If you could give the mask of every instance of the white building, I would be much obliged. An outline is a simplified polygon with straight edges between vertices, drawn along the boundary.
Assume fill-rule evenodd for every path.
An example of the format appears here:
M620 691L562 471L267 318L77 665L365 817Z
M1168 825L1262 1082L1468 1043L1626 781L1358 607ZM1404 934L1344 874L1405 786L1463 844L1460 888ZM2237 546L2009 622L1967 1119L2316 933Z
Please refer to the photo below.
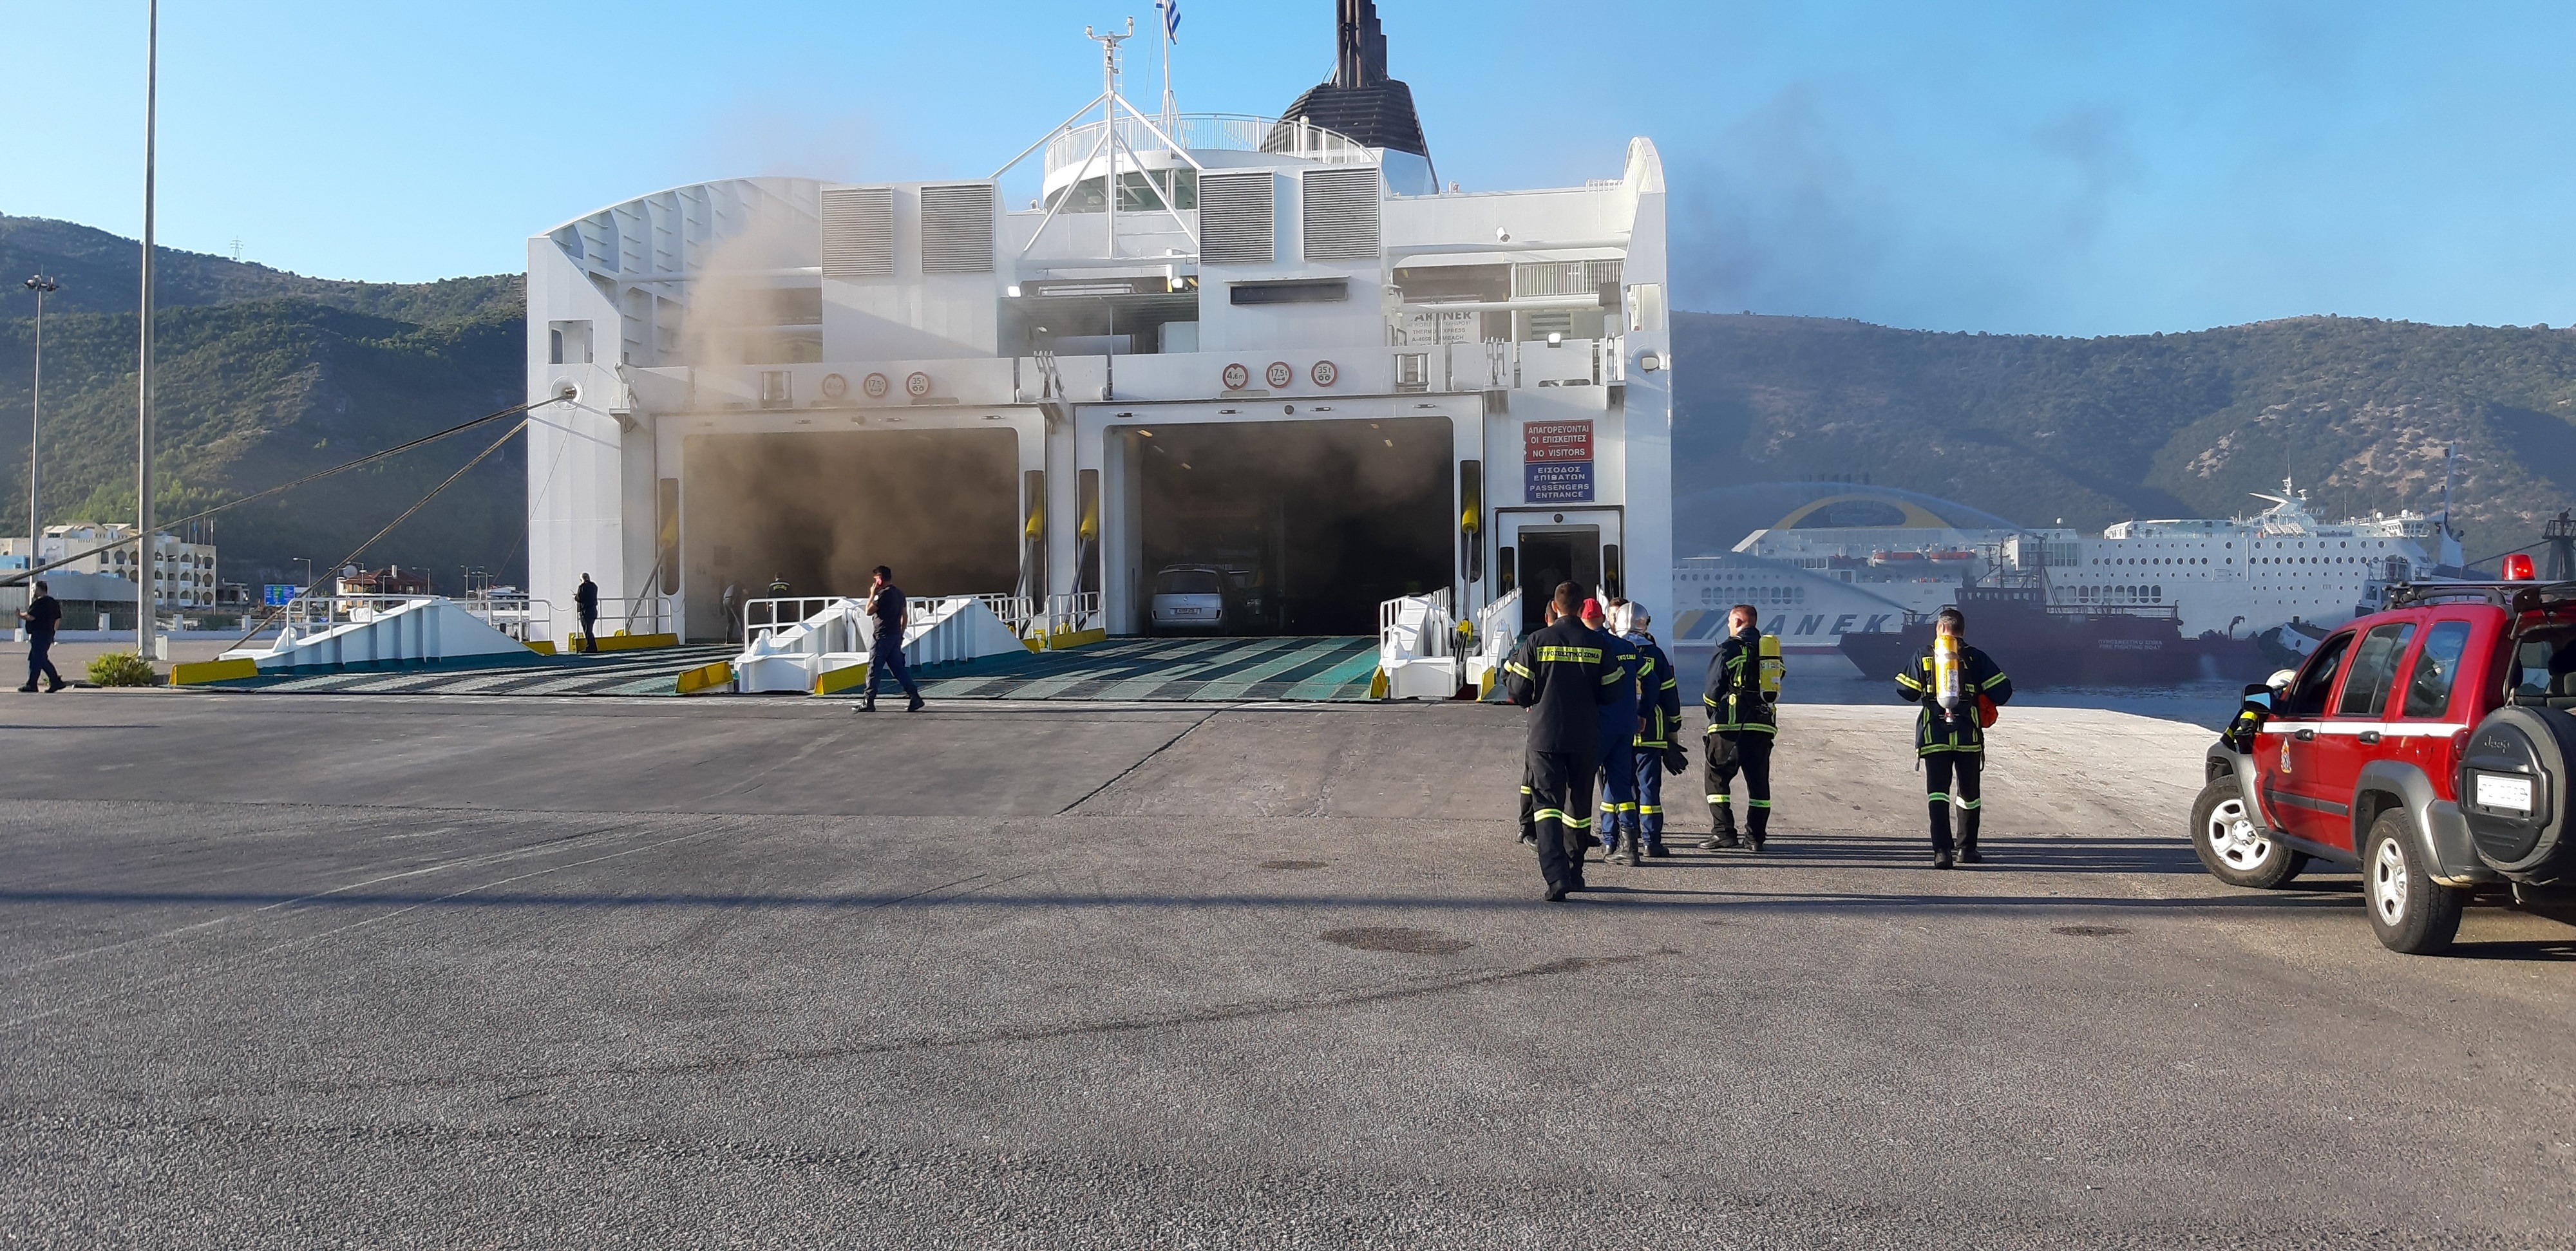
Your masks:
M217 546L184 541L164 531L154 534L152 575L159 605L185 609L211 608L216 602L217 576ZM26 569L128 539L136 532L130 524L77 522L46 527L34 553L26 537L0 537L0 568ZM64 571L111 576L137 583L142 557L137 545L131 544L63 565Z
M1112 633L1141 632L1156 570L1186 563L1240 568L1282 633L1369 633L1381 599L1448 587L1463 616L1520 583L1603 585L1670 612L1670 432L1664 184L1656 148L1640 137L1582 187L1474 193L1443 185L1367 0L1343 0L1339 64L1283 118L1132 110L1118 84L1116 35L1103 39L1105 97L984 179L850 185L790 177L728 179L679 187L598 210L529 242L529 397L571 399L533 411L528 458L532 593L563 607L586 572L618 615L635 606L699 639L722 637L719 599L729 582L756 596L780 577L798 594L857 594L880 562L912 593L1096 593ZM1014 198L1021 158L1039 163Z

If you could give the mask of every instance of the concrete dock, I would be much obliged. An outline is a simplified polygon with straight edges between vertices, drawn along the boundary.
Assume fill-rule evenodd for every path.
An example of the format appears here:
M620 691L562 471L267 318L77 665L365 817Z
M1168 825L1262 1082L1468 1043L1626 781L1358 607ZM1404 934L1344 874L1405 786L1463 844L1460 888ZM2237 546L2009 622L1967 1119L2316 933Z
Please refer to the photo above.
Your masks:
M2110 712L2008 708L1987 779L1988 866L1929 872L1904 708L1787 708L1773 849L1592 869L1593 895L1551 907L1513 830L1521 715L1508 707L977 702L861 717L835 701L277 696L139 690L16 697L0 711L13 797L0 839L0 1239L23 1245L823 1245L861 1247L2562 1245L2576 1215L2576 1088L2564 1071L2576 990L2576 929L2483 903L2452 959L2399 958L2372 941L2351 876L2320 872L2279 893L2236 892L2202 874L2182 834L2206 730ZM1677 827L1706 830L1696 772L1669 780Z

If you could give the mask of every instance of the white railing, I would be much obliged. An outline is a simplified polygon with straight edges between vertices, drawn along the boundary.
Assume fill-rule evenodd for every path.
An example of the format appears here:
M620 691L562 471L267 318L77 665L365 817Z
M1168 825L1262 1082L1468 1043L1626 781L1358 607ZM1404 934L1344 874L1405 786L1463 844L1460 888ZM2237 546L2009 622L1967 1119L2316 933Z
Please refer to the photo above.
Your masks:
M1500 671L1517 647L1523 623L1523 591L1516 587L1480 610L1477 616L1476 649L1468 664L1467 680L1481 688L1487 674Z
M1390 667L1412 660L1450 657L1455 623L1450 590L1445 589L1431 594L1401 597L1381 603L1379 623L1381 666Z
M285 605L278 617L282 638L299 638L321 633L339 625L371 621L408 603L443 598L431 595L390 594L349 594L322 592L296 596Z
M1053 593L1046 597L1044 605L1037 618L1030 623L1031 629L1022 631L1022 638L1031 637L1032 629L1038 637L1051 638L1061 634L1076 633L1102 628L1100 592Z
M1432 594L1406 596L1381 603L1379 636L1380 648L1379 668L1386 697L1396 699L1421 698L1448 699L1459 693L1462 669L1452 649L1456 625L1451 591L1445 588Z
M534 638L553 638L553 607L550 601L534 598L524 592L477 590L458 602L466 612L513 639L524 643Z
M1365 146L1344 135L1299 120L1283 126L1277 119L1253 115L1208 113L1154 119L1154 123L1183 148L1194 151L1268 151L1334 164L1373 163L1377 158ZM1048 144L1044 158L1044 173L1050 177L1091 157L1101 137L1103 122L1094 121L1065 130ZM1117 121L1117 138L1134 154L1147 155L1165 146L1142 121L1122 114ZM1109 162L1102 156L1095 161L1104 175ZM1134 167L1123 155L1119 163L1122 172Z
M820 597L790 597L753 599L743 603L744 642L748 643L764 635L795 626L837 604L851 603L845 597L824 596Z

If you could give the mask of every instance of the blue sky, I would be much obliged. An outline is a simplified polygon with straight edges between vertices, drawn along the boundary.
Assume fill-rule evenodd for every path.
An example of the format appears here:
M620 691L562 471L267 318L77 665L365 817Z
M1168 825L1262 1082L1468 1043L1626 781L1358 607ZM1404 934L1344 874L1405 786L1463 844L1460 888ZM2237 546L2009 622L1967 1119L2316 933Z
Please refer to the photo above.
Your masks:
M1381 0L1395 74L1413 84L1441 176L1479 189L1545 185L1615 174L1627 135L1656 139L1673 189L1676 301L1684 307L1852 317L1900 326L2088 335L2186 329L2314 312L2484 324L2576 321L2576 94L2564 86L2576 6L2528 4L2218 3L1445 3ZM894 178L984 175L1098 88L1098 61L1081 27L1154 17L1150 2L825 3L229 3L165 0L162 19L161 239L321 276L405 281L521 268L526 236L605 204L681 182L748 172ZM68 218L132 235L139 227L142 0L0 0L0 213ZM1272 113L1329 71L1332 0L1186 0L1175 82L1184 109ZM1159 77L1149 41L1138 40L1129 95L1144 104Z

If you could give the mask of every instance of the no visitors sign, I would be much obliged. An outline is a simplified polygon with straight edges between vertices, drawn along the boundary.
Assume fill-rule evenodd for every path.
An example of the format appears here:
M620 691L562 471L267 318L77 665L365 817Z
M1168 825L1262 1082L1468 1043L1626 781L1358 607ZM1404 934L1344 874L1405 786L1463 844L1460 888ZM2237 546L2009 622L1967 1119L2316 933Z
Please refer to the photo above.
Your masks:
M1567 421L1535 421L1524 424L1524 500L1529 503L1582 503L1594 500L1592 443L1594 422L1587 420Z

